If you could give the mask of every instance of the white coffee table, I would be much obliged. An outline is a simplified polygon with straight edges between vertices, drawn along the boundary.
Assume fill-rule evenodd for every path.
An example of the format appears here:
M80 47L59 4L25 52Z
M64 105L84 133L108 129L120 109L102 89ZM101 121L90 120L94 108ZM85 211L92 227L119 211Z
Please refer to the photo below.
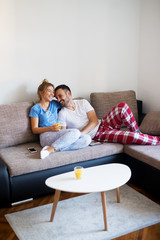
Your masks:
M86 193L101 192L102 203L104 220L105 230L107 230L107 224L106 203L106 199L105 192L114 189L116 189L117 197L117 202L120 203L120 198L119 187L123 185L130 179L131 175L131 171L129 167L125 165L121 164L113 163L114 164L109 164L92 167L86 168L84 170L83 178L81 179L76 179L75 176L74 171L58 175L48 178L45 182L48 187L55 189L54 203L52 209L50 221L54 221L53 220L61 191L80 193Z

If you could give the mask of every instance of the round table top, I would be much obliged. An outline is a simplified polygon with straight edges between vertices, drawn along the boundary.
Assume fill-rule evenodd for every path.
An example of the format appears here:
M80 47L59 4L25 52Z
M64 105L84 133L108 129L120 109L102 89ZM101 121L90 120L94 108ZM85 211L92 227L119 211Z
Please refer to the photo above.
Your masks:
M83 177L80 179L76 179L74 171L69 172L51 177L46 180L45 183L48 187L58 190L63 191L69 192L84 193L98 192L102 192L114 189L119 187L123 185L130 179L131 175L131 171L129 167L123 164L113 163L109 164L107 164L93 167L85 168L84 167Z

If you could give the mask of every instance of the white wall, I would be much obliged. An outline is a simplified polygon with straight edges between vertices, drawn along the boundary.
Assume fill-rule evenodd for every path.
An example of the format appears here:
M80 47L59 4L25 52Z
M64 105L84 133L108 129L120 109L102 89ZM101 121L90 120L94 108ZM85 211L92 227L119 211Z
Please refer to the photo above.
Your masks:
M36 99L36 92L38 86L45 77L56 85L64 83L70 86L74 96L82 96L88 98L91 91L114 91L134 89L137 93L139 32L140 0L0 0L0 26L1 30L0 45L0 86L1 90L0 99L0 104L32 100ZM141 90L139 93L142 96Z
M147 112L150 110L160 110L160 0L142 0L141 12L140 33L139 61L138 89L138 97L143 100L144 106L144 111Z

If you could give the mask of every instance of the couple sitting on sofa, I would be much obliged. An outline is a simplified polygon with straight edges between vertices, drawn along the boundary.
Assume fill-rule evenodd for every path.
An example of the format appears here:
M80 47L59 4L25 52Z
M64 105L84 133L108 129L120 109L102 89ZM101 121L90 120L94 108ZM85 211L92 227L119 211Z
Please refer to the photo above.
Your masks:
M137 123L129 107L126 103L119 103L99 122L93 108L88 101L83 99L79 100L73 100L72 97L70 88L65 85L60 85L55 88L53 84L44 79L42 83L38 88L39 102L32 107L29 115L31 118L31 127L34 134L40 134L40 143L43 148L40 153L40 157L43 159L49 155L52 152L70 150L74 150L86 147L91 143L92 139L101 142L116 142L126 144L133 144L131 143L147 145L160 145L160 138L158 137L140 133ZM129 131L122 131L120 129L123 122L129 129ZM53 100L54 94L58 101Z

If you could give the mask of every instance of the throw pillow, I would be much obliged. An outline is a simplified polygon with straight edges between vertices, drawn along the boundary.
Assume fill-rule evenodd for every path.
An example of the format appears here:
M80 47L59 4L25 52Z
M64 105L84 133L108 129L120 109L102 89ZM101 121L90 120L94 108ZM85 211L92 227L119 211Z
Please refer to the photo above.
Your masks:
M160 111L151 111L147 113L142 122L140 126L140 131L143 133L149 134L151 135L160 136Z

